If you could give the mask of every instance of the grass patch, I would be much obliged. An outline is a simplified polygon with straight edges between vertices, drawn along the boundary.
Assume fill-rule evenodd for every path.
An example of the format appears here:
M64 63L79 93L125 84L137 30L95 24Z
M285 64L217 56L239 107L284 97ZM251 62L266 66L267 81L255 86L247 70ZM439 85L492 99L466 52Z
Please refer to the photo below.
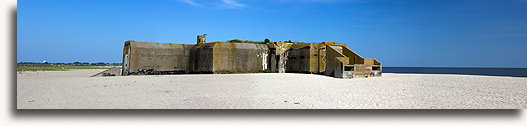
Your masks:
M108 69L113 67L111 66L40 66L30 67L22 66L18 66L17 69L17 71L67 71L73 69Z
M300 42L292 41L288 40L290 41L285 41L283 42L290 43L306 43L304 42ZM280 42L281 42L281 41L280 40Z
M247 40L233 39L234 40L229 40L226 42L237 43L250 43L259 44L263 44L270 43L270 40L267 39L263 41L255 41ZM284 41L282 42L291 43L305 43L303 42L299 42L288 40L289 41ZM278 41L281 42L283 41Z

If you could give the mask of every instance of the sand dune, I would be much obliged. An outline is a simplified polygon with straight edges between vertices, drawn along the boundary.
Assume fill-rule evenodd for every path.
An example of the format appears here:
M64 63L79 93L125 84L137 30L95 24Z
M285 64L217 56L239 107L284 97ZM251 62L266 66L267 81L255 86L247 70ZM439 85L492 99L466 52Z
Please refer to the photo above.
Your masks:
M463 75L431 74L397 74L385 73L382 77L374 78L340 79L319 75L286 73L236 74L214 74L142 76L89 77L104 70L91 70L52 71L38 72L17 72L17 109L24 109L527 109L527 78L517 77L506 77Z

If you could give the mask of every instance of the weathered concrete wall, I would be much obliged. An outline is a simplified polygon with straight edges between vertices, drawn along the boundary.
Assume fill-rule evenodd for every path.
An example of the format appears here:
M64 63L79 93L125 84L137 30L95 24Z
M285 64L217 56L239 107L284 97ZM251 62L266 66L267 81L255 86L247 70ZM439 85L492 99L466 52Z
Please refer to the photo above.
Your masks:
M358 54L354 52L346 46L342 46L343 50L342 49L343 54L347 56L347 58L348 56L350 61L348 62L351 64L364 64L364 58L359 55Z
M323 73L325 72L326 64L326 45L322 44L323 43L318 43L317 47L318 49L318 53L314 54L315 55L318 57L318 73Z
M266 44L241 43L221 42L217 42L213 43L210 43L211 47L213 51L213 61L212 68L213 72L231 71L236 72L249 72L253 71L255 72L268 69L269 57L269 49Z
M364 64L364 58L359 55L351 50L345 43L327 42L323 42L324 45L330 46L334 48L346 56L349 57L349 63L352 64Z
M344 57L346 56L337 50L339 49L332 48L334 47L328 45L327 47L326 45L326 58L325 75L330 76L335 76L335 69L339 69L343 67L341 66L336 66L342 63L342 61L338 62L337 63L337 58L340 57ZM342 65L346 65L348 64L344 64Z
M311 50L314 50L311 44L305 43L295 43L287 53L288 53L288 62L286 65L286 71L289 72L310 72L310 66L319 65L317 64L311 64L310 60L314 58L311 57Z
M288 59L288 52L291 48L293 44L294 43L278 42L272 42L274 43L269 43L268 45L270 52L270 64L271 72L285 73L286 71Z
M122 75L128 75L130 63L129 62L130 52L131 48L130 43L133 41L126 41L124 44L123 52L122 67L122 72L121 70Z
M365 58L364 64L369 65L374 65L374 61L375 63L374 59L370 58Z
M382 76L382 64L377 60L373 58L365 58L365 65L371 66L373 76Z
M155 71L173 71L190 72L189 64L190 50L193 45L177 44L165 43L161 43L141 42L129 41L125 43L124 60L123 64L128 64L125 71L123 67L123 71L132 72L136 72L140 69L146 70L151 69Z
M375 76L374 71L373 73L371 65L359 64L356 64L352 65L345 65L344 72L344 74L347 75L342 77L344 78L363 78Z
M294 72L315 73L319 73L323 72L320 66L323 66L325 63L324 59L325 55L325 48L321 48L323 44L319 43L294 43L290 50L288 52L289 62L287 65L287 71L290 72Z
M191 49L190 66L192 72L205 73L212 73L213 71L213 50L212 46L214 46L215 45L208 43L204 43L206 44L198 45L196 46Z
M173 44L165 43L137 42L132 41L125 43L129 44L124 48L123 59L123 64L126 64L128 69L122 71L128 72L138 72L139 69L147 70L151 69L155 71L183 71L187 73L193 72L208 73L227 71L236 72L256 72L269 69L269 49L266 44L239 43L219 42L196 45Z
M335 58L335 62L333 69L333 77L339 78L343 78L348 76L347 71L344 70L344 68L349 62L349 58L347 57L337 57Z

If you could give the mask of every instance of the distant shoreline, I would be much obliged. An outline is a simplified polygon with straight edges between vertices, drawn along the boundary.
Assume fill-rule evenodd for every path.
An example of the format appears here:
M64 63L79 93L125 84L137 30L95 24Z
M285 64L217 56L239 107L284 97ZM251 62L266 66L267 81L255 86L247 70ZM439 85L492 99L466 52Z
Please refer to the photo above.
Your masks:
M424 74L450 74L473 75L478 75L495 76L499 76L522 77L527 77L527 68L487 68L467 67L383 67L382 70L383 73L401 73ZM40 67L24 67L18 66L16 71L51 71L58 70L61 68L56 67L58 69L43 69L48 67L39 68ZM89 69L92 67L102 67L100 66L74 66L71 68L78 68L87 67L85 69ZM49 67L50 68L56 68L54 67Z
M474 75L478 75L499 76L523 77L527 77L527 68L486 68L466 67L383 67L383 73L408 73L429 74L453 74Z

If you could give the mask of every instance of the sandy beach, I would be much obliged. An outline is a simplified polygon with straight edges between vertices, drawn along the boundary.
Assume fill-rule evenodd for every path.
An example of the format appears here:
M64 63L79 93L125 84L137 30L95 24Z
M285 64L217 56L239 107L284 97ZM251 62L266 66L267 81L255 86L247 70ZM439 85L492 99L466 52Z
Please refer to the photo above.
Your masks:
M240 74L198 74L176 75L132 76L90 77L104 69L85 69L83 70L24 72L17 72L17 109L24 109L527 109L527 77L508 77L465 75L433 74L405 74L385 73L382 77L349 79L341 79L311 74L276 73Z

